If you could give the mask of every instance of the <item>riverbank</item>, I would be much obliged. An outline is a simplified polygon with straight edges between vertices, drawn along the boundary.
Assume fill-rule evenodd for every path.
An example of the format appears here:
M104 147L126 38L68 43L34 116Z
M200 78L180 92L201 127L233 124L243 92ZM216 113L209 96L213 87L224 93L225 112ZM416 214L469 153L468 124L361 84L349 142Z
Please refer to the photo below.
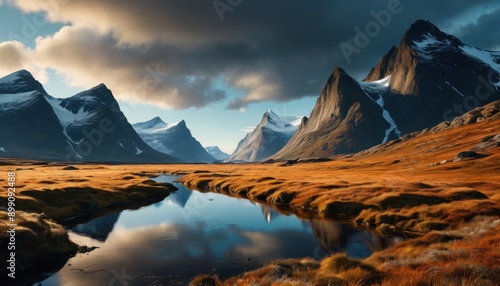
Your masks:
M168 183L158 183L152 180L138 167L136 173L132 173L123 166L116 169L102 165L74 165L12 160L3 160L0 165L0 174L5 174L0 180L0 184L5 187L0 192L0 239L5 247L0 248L0 260L5 261L14 253L16 258L15 267L17 277L30 276L37 276L39 272L48 272L55 271L64 265L67 260L78 252L85 251L85 246L80 247L71 241L65 227L88 221L97 217L127 209L133 209L161 201L178 188ZM15 246L7 247L7 243L10 239L9 229L15 236ZM15 174L13 183L9 182L7 174ZM14 282L6 279L7 274L1 276L0 281ZM18 277L18 281L25 281Z
M265 164L177 165L75 165L7 160L0 162L0 184L5 187L0 192L0 206L8 207L8 172L16 172L16 210L25 212L28 217L39 216L40 220L28 220L27 231L49 227L62 232L61 238L66 237L61 226L96 217L111 211L142 206L162 200L174 190L170 184L157 183L148 178L162 173L183 175L180 181L189 187L205 192L216 192L275 205L284 213L293 213L303 217L328 217L348 222L360 228L374 229L382 233L410 233L419 235L362 261L336 256L321 261L293 260L275 262L259 270L246 273L221 283L228 285L250 285L267 277L268 285L309 285L308 278L317 281L317 285L357 285L378 283L382 285L399 285L403 278L406 286L430 283L437 285L491 285L500 280L500 192L500 146L487 143L499 133L500 120L457 127L437 133L422 133L350 156L341 156L329 160L274 162L270 161ZM454 161L457 154L474 148L484 156ZM2 225L8 225L7 217L2 215ZM0 239L8 240L3 228ZM476 149L480 144L484 149Z
M261 269L224 281L222 285L257 285L292 285L495 285L500 279L500 185L500 147L498 142L490 144L493 138L497 138L500 130L490 126L500 126L500 121L495 119L494 124L484 122L462 126L435 133L426 131L350 156L341 156L325 162L296 161L280 162L269 162L259 165L218 166L184 176L181 181L189 187L203 191L217 192L282 206L286 209L297 210L299 214L339 219L350 222L357 227L375 229L382 233L410 233L420 235L362 261L337 256L313 263L308 260L274 262ZM459 154L471 150L476 151L481 155L463 159ZM202 280L215 282L214 277L198 277L191 285L199 285Z

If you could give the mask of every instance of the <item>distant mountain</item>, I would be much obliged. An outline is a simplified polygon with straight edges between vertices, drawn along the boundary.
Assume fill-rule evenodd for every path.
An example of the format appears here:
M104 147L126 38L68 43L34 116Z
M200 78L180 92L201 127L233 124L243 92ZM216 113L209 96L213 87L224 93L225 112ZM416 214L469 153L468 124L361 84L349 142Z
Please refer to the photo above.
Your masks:
M156 117L148 121L134 124L133 126L136 131L146 143L156 150L179 158L184 161L190 163L201 163L199 162L210 163L217 160L207 152L197 140L193 137L184 120L177 123L167 124L158 117Z
M35 159L39 160L103 162L144 163L168 163L181 162L178 159L156 151L150 147L138 136L121 111L110 90L103 84L86 91L65 99L58 99L50 96L28 71L22 70L0 79L0 157Z
M205 147L205 150L212 156L217 160L221 161L227 159L229 156L230 155L220 150L218 146L208 146L210 147Z
M273 155L283 147L288 142L295 132L302 121L302 117L294 116L279 116L271 110L268 110L263 116L260 124L239 143L237 148L232 155L228 157L225 161L228 162L234 161L239 162L241 161L250 162L258 161L262 159Z
M354 153L397 138L404 134L433 126L445 120L450 120L476 107L500 99L500 52L485 51L465 44L456 38L441 31L429 22L420 19L410 27L401 40L399 47L393 47L380 60L363 81L357 81L340 68L336 68L328 80L309 118L304 120L297 131L284 148L271 157L277 159L291 159L313 157L328 157L333 155Z

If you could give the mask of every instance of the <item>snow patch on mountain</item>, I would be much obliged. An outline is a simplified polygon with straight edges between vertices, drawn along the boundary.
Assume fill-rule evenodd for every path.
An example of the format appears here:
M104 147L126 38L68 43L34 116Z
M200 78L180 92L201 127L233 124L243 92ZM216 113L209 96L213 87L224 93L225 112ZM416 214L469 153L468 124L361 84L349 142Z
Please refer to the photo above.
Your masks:
M146 143L154 149L161 152L171 155L175 155L173 150L172 150L168 148L158 140L157 139L149 141L146 137Z
M20 72L15 72L4 77L0 78L0 85L5 84L10 84L21 78L22 72L23 71L18 71Z
M282 116L278 115L273 111L270 108L267 112L269 120L263 127L272 130L276 132L285 133L294 133L300 125L303 117L297 116Z
M71 139L67 132L68 126L72 124L77 124L81 125L87 121L86 119L90 118L93 114L92 112L84 111L83 107L76 113L74 113L60 105L62 99L59 99L48 96L44 96L53 109L59 121L63 128L63 134L68 138L69 142L77 144L81 142L76 142Z
M395 121L390 114L384 107L385 103L383 97L384 92L388 91L390 87L391 76L386 77L380 80L369 82L358 82L360 86L369 98L380 106L382 110L382 115L384 119L390 126L385 132L385 136L382 142L382 144L387 142L391 133L395 132L398 137L403 136L397 125ZM376 100L371 97L369 93L379 94L377 95L380 96Z
M483 50L478 49L470 46L465 45L460 47L460 48L465 54L475 58L490 66L493 69L500 73L500 53L490 52Z
M464 94L457 90L452 84L447 81L444 82L447 83L451 88L452 86L452 90L453 89L463 97L465 97Z
M438 45L441 43L429 33L420 41L414 41L414 48L419 52L418 55L421 59L429 61L433 60L432 54L431 56L427 51L429 47Z
M136 155L142 154L144 152L136 146L135 145L136 149Z
M24 106L28 105L35 97L38 93L37 91L31 92L22 93L14 94L1 94L0 97L0 108L2 112L6 112L12 110L16 110L23 107Z
M420 41L415 41L413 42L415 46L416 47L422 50L426 49L428 46L438 44L436 43L440 43L431 33L427 33L424 38Z
M428 61L432 61L434 58L433 53L437 51L449 49L452 43L449 39L439 40L434 37L431 33L427 33L421 41L413 41L413 48L418 52L417 55L420 59Z
M139 133L152 135L153 134L163 133L174 127L178 126L182 121L177 122L169 124L166 123L162 121L155 124L139 125L134 125L134 129Z
M395 132L398 137L402 137L402 134L393 118L392 118L390 114L384 107L384 100L382 94L378 95L380 96L376 103L382 108L383 112L382 114L384 119L390 124L390 128L386 130L384 140L383 138L382 144L387 142L390 135L393 131Z

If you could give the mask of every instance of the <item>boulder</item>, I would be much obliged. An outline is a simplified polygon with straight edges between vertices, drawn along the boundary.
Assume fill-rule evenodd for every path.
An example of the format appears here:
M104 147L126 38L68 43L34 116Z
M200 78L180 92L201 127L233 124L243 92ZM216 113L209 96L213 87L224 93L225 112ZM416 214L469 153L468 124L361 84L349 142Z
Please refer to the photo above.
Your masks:
M453 161L456 162L460 161L478 159L483 158L489 156L487 155L477 153L474 151L463 151L456 155L456 156Z

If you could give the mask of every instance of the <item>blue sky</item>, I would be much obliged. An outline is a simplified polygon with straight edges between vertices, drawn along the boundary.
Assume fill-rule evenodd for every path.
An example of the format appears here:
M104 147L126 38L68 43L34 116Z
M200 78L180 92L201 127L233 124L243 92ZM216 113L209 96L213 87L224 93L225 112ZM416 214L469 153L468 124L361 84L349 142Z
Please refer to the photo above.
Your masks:
M104 83L112 90L131 124L159 116L168 123L185 120L195 137L205 146L217 145L227 152L232 152L245 133L258 124L265 111L269 108L282 115L309 115L324 84L336 66L340 66L360 80L387 50L398 43L404 33L414 21L421 18L429 20L446 32L452 33L467 43L485 49L500 50L500 4L497 0L465 1L458 0L424 1L395 0L362 2L279 0L271 2L260 0L222 1L186 1L80 0L0 0L0 76L21 69L27 69L43 84L51 95L62 98ZM348 57L339 48L341 43L352 44L357 30L376 20L380 16L385 22L365 47ZM224 3L217 7L212 3Z

